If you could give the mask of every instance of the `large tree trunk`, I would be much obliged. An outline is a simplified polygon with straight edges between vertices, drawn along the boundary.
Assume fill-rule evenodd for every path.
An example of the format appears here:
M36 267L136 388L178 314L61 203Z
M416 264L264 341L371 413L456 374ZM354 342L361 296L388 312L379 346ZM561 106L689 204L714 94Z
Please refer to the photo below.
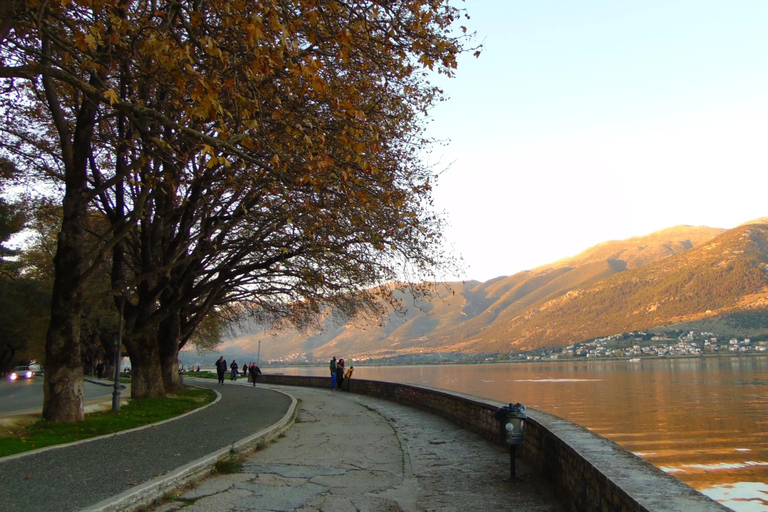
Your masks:
M142 337L129 344L125 343L128 348L131 361L131 398L165 398L166 394L163 382L163 377L157 342Z
M183 386L180 381L178 371L178 361L179 345L178 341L180 334L180 315L177 311L168 316L160 325L158 332L158 341L163 380L166 393L178 394L183 390Z
M76 190L73 194L68 187L64 202L64 214L62 226L58 239L57 253L54 259L55 273L51 307L51 318L46 339L46 351L44 386L43 418L49 421L78 421L83 419L83 369L80 344L80 326L82 307L82 254L84 226L83 213L84 209L82 196Z

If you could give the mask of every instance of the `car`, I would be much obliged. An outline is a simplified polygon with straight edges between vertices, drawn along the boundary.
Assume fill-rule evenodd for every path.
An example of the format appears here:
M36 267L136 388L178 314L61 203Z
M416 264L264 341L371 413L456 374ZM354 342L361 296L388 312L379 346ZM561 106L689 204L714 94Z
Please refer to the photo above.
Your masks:
M16 366L8 378L13 381L20 379L31 379L35 375L35 371L28 366Z

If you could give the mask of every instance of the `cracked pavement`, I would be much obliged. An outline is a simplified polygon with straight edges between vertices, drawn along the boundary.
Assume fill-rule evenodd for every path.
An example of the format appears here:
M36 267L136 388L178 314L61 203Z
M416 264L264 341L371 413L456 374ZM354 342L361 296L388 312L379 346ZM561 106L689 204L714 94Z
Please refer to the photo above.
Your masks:
M557 502L551 487L518 458L516 469L518 480L509 482L509 452L502 447L496 446L440 417L383 400L330 390L281 386L269 386L299 399L301 408L295 424L283 437L245 458L238 473L213 476L190 488L176 490L175 498L149 509L154 512L239 511L368 511L375 512L420 511L511 510L526 512L558 512L563 509Z

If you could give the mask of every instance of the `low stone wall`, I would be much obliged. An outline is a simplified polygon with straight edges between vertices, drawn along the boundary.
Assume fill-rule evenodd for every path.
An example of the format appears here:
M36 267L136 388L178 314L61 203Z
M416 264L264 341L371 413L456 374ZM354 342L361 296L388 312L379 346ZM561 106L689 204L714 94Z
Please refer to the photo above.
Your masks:
M569 421L541 411L527 409L524 441L517 449L517 454L548 478L557 491L564 505L574 512L589 511L612 512L655 511L679 511L704 512L729 510L614 443ZM402 384L353 378L350 383L350 392L385 399L443 416L465 429L476 433L493 443L500 444L498 422L494 418L494 412L505 403L438 389ZM330 377L305 377L266 374L258 377L257 383L323 388L330 388Z

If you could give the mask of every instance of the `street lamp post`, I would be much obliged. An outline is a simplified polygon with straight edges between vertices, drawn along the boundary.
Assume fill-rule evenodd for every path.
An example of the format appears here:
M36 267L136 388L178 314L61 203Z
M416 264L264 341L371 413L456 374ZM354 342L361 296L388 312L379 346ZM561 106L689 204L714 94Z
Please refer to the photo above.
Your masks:
M257 360L257 364L256 362L257 368L260 368L260 354L261 340L258 341Z
M511 404L500 408L493 414L499 423L500 440L509 446L510 452L510 481L515 481L515 469L516 447L523 442L525 421L527 418L524 405L520 403Z
M121 357L122 336L123 330L124 297L121 296L119 306L119 320L117 340L115 354L115 363L114 386L112 401L112 411L119 411L120 407L120 394L121 396L119 380Z

